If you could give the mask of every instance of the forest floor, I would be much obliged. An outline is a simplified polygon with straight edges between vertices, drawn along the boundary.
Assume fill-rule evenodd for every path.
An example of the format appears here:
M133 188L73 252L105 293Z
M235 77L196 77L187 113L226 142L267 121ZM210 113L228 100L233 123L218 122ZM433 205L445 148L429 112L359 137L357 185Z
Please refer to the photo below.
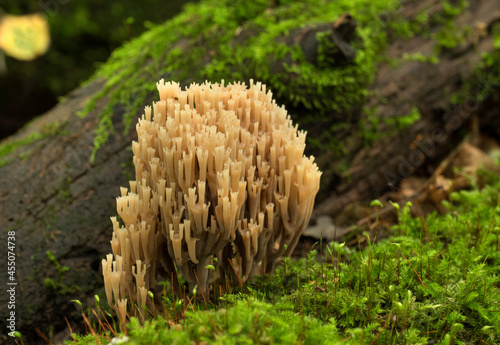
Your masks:
M492 160L498 165L498 150L493 150L488 155L468 143L463 143L443 164L439 174L426 181L405 181L398 196L413 195L413 202L399 203L376 200L363 210L371 213L337 240L315 239L314 230L301 240L292 258L283 258L274 275L255 278L251 283L236 287L228 294L178 299L173 295L168 282L164 282L163 315L154 315L142 324L137 317L131 317L124 329L108 313L109 309L97 297L95 306L84 311L88 319L84 335L73 334L64 344L488 344L500 344L500 250L500 205L499 201L500 175L485 166ZM415 198L415 185L422 187Z

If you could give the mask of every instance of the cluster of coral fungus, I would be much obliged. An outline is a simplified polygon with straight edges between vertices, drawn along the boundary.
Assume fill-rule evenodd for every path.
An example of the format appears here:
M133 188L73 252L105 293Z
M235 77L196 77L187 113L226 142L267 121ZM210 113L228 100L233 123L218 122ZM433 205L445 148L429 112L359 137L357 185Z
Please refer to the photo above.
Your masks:
M117 198L117 211L125 225L121 225L113 216L112 252L102 264L108 303L124 318L127 303L151 310L155 307L147 292L154 291L158 280L177 281L176 269L185 278L191 291L196 285L199 292L207 293L214 282L232 274L238 275L243 283L259 268L261 273L271 272L278 258L291 253L310 218L321 175L313 157L304 157L305 133L294 126L284 107L278 106L264 85L251 81L249 88L243 83L228 84L192 84L184 92L178 83L160 81L157 85L161 100L145 108L145 113L137 124L138 141L132 144L136 177L136 181L130 181L130 190L122 188L121 197Z

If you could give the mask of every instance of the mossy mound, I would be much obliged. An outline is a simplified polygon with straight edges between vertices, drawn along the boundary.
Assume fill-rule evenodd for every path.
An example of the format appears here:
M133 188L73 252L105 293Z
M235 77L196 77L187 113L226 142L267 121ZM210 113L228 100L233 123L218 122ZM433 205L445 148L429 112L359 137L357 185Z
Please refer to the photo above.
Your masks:
M305 259L284 258L276 274L260 278L253 284L248 284L237 291L215 299L209 296L187 300L174 299L169 282L164 282L163 309L166 313L142 325L133 317L127 327L127 338L123 333L77 336L78 344L95 344L98 337L104 345L114 337L112 344L200 344L425 344L499 344L500 298L499 281L500 254L499 247L500 231L499 176L495 177L493 184L480 190L454 192L444 204L449 213L442 215L432 214L424 218L411 216L410 204L397 210L398 221L380 241L376 240L377 234L386 233L380 226L371 227L371 232L359 237L359 250L334 242L310 251Z
M303 123L316 120L327 111L334 111L347 117L353 108L362 104L368 88L374 77L376 64L380 61L380 54L387 43L386 29L390 22L381 19L382 14L394 12L401 4L396 0L386 1L350 0L334 1L280 1L280 7L271 7L268 0L253 1L208 0L186 6L185 11L175 18L153 28L138 38L116 50L91 80L104 79L105 84L101 92L94 97L80 114L84 116L92 110L100 99L107 98L107 104L102 111L96 133L94 153L105 143L112 128L111 115L118 106L124 107L123 120L128 131L133 118L144 105L146 96L154 92L156 81L161 78L180 81L183 85L191 82L216 81L247 81L252 78L266 83L278 99L290 109L303 107L310 114L297 120ZM315 27L325 23L331 23L347 12L359 23L356 31L357 39L352 42L353 49L357 51L353 62L340 67L332 65L327 56L334 48L321 31L315 37L319 41L317 65L307 61L303 50L297 45L288 45L285 38L298 28Z

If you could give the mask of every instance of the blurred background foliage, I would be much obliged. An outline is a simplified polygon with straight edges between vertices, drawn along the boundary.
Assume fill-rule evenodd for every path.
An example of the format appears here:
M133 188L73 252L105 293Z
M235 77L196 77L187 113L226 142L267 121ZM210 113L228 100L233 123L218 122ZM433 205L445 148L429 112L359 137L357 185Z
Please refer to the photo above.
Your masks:
M127 41L139 35L155 24L164 22L180 12L184 4L199 0L172 0L166 1L152 0L136 1L132 0L112 1L90 0L2 0L0 4L0 18L6 15L25 15L35 13L44 14L49 24L51 44L46 54L32 61L20 61L6 55L6 69L0 76L0 139L12 134L32 118L42 114L56 104L61 98L91 76L100 63L104 63L112 51Z

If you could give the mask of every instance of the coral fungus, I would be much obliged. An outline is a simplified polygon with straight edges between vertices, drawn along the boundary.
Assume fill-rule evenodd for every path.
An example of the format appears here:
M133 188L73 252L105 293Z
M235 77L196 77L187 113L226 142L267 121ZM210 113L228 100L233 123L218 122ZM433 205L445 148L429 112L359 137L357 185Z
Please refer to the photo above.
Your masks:
M291 253L310 218L319 186L321 173L311 157L304 156L306 133L294 126L284 107L277 105L265 85L251 81L248 88L243 82L226 85L215 83L193 84L183 91L178 83L160 81L157 85L161 100L148 107L137 125L138 142L132 144L136 177L136 181L130 181L130 190L122 188L121 197L117 198L117 211L125 225L120 225L116 217L112 217L113 233L111 244L113 251L102 264L108 302L123 318L126 312L126 298L132 305L147 306L152 312L153 304L146 291L154 291L159 278L178 284L176 270L182 274L191 291L197 286L197 291L208 292L213 283L231 275L237 275L243 283L260 267L260 273L271 273L278 258Z

